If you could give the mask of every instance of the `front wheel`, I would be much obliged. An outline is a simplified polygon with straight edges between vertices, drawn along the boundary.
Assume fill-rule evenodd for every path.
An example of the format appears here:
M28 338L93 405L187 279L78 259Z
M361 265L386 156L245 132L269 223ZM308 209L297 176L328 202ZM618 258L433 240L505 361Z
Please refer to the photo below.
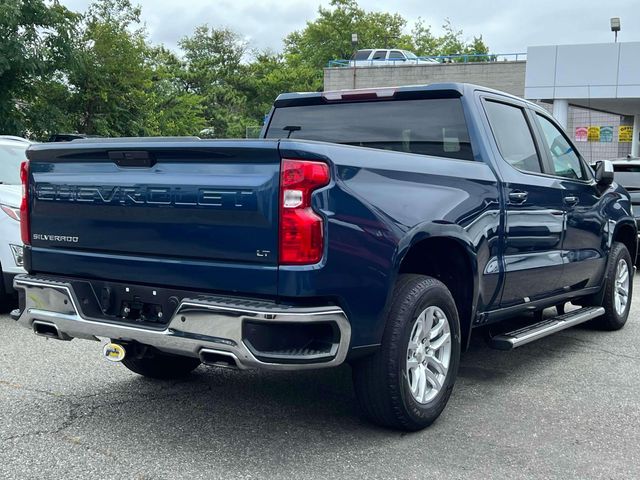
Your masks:
M427 276L408 274L399 277L394 293L381 348L373 355L357 361L353 366L354 386L361 410L366 417L379 425L411 431L419 430L433 423L443 410L451 394L457 374L460 355L460 330L457 310L452 295L444 284L438 280Z
M627 321L630 309L633 289L633 274L634 270L629 251L623 243L618 242L614 242L610 251L606 274L606 281L604 287L604 293L602 306L606 309L604 315L593 320L593 325L605 330L618 330L624 327Z

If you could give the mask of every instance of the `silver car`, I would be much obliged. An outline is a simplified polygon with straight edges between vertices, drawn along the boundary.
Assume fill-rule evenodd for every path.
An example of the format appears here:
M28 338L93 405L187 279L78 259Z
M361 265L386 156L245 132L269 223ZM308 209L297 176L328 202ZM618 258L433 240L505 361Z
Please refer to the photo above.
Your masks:
M418 57L410 51L398 49L365 49L358 50L350 62L350 66L362 67L369 66L391 66L414 65L438 65L441 63L436 60L431 58Z

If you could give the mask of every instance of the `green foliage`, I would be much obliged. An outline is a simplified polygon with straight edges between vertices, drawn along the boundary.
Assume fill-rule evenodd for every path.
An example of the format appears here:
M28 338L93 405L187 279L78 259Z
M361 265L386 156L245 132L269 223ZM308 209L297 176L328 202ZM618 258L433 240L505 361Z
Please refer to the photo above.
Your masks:
M358 48L397 48L410 50L419 56L441 56L459 54L488 53L488 48L480 37L474 37L470 43L464 39L462 30L456 30L447 18L444 23L442 36L434 36L429 25L419 18L414 24L410 34L406 34L407 22L401 15L379 12L367 12L359 7L356 0L331 0L329 8L319 7L318 18L308 23L303 30L291 33L284 40L286 58L290 64L303 64L313 67L319 72L331 59L348 59L355 53L351 41L351 33L358 33Z
M246 42L237 34L227 29L217 29L204 25L197 28L192 36L183 38L178 44L184 52L185 68L182 74L187 91L202 97L204 106L204 115L208 128L213 129L216 137L243 137L246 125L252 122L245 116L247 99L240 91L245 80L247 67L242 63L247 47Z
M303 65L316 69L316 87L321 89L322 75L322 69L329 60L350 58L354 52L351 42L351 33L357 33L360 46L383 48L388 47L410 47L410 37L402 33L408 23L401 15L379 12L367 12L360 7L356 0L331 0L330 4L331 8L318 7L318 19L307 23L303 30L291 33L284 40L286 62L296 66Z
M314 91L319 89L317 69L304 64L293 64L286 61L285 56L267 51L256 53L253 61L247 66L245 80L241 86L243 94L252 101L247 102L247 115L256 123L261 124L264 116L270 109L274 100L280 93L296 91Z
M481 36L468 40L447 19L439 36L433 34L430 26L421 19L411 25L398 13L367 12L354 0L331 0L328 7L319 7L317 17L302 29L285 36L283 53L251 51L245 39L229 29L201 26L180 41L178 52L169 51L161 45L152 45L140 20L141 9L127 0L95 0L84 14L72 13L54 0L0 0L0 133L24 135L42 139L56 132L76 132L106 136L171 135L204 135L216 137L244 137L247 128L261 125L276 96L284 91L318 91L322 89L322 69L330 59L350 58L353 53L351 33L359 34L359 48L405 48L421 55L437 55L485 53L489 51Z
M443 56L463 54L473 55L474 54L484 54L488 53L488 48L483 41L482 36L474 37L471 42L464 41L463 32L454 28L448 18L442 26L444 33L439 37L435 37L431 32L431 26L425 25L423 19L418 19L412 31L413 44L411 49L419 56ZM487 61L481 57L477 61Z
M200 95L188 91L185 79L185 64L172 52L162 47L149 49L148 66L151 70L151 84L148 94L148 116L146 124L146 135L161 135L170 136L197 135L206 125L204 114L204 100Z
M48 77L55 75L68 59L71 51L71 39L74 33L77 16L56 2L50 4L42 0L3 0L0 4L0 133L23 135L35 124L46 124L46 119L40 116L50 109L41 107L46 98L37 96L40 88L49 89ZM31 99L40 104L32 108Z
M76 117L77 129L88 134L107 136L129 135L133 136L146 134L147 93L150 89L151 81L150 71L146 64L147 48L144 32L140 27L139 8L133 7L128 0L101 0L91 5L88 12L83 19L81 33L75 47L72 66L67 77L73 93L71 105Z

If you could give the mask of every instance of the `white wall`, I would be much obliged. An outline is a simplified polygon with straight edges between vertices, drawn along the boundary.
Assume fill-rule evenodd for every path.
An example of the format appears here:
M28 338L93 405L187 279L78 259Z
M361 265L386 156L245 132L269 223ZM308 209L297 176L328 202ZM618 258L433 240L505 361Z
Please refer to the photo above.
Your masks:
M529 47L527 53L527 64L525 76L525 98L532 99L611 99L640 98L640 42L620 43L542 46Z

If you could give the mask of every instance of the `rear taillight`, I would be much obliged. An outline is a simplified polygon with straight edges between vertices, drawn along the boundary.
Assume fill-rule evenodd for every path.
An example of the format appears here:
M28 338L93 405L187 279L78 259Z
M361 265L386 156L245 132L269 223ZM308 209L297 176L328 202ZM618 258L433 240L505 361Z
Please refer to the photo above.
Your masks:
M30 235L28 194L29 194L28 188L29 184L29 164L27 160L21 164L20 170L20 174L22 186L22 197L20 209L20 218L21 236L23 244L30 245Z
M322 257L324 244L323 219L311 209L311 195L313 191L328 184L330 180L329 169L327 164L320 162L301 160L283 159L281 169L280 194L280 236L279 263L286 265L314 264L320 261Z

